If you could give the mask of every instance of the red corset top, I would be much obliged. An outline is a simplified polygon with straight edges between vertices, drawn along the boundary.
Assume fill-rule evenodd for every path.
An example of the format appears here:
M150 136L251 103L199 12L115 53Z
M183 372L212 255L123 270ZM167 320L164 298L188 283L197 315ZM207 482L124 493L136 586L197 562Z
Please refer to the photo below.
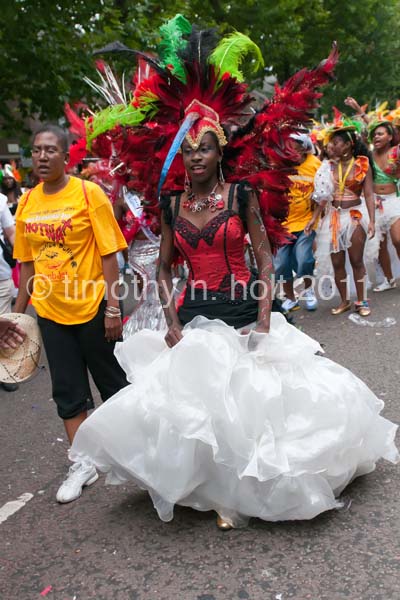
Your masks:
M174 224L174 234L175 246L186 261L190 272L188 281L188 285L213 291L231 295L231 290L235 288L235 295L241 295L240 289L250 280L250 272L246 264L244 255L245 241L245 230L239 214L228 207L214 216L201 230L184 217L177 215ZM241 282L239 286L234 286L234 282Z

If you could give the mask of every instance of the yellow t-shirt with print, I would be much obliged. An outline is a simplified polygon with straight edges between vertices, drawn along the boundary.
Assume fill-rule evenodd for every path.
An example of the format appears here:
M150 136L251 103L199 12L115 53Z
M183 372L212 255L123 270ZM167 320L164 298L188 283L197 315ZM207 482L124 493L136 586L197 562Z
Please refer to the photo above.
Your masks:
M321 165L321 161L314 155L308 154L304 162L296 167L296 174L288 176L292 182L289 193L289 212L287 220L284 224L290 232L298 232L302 231L311 218L313 213L312 208L311 196L314 190L314 181L315 175Z
M21 197L16 214L16 234L14 250L14 257L23 262L33 261L35 274L33 283L32 304L40 316L62 324L78 324L87 322L96 316L99 305L105 294L105 286L101 257L124 249L127 245L114 216L110 201L98 185L88 181L84 182L86 198L82 180L71 176L66 186L60 191L54 194L44 194L42 183Z

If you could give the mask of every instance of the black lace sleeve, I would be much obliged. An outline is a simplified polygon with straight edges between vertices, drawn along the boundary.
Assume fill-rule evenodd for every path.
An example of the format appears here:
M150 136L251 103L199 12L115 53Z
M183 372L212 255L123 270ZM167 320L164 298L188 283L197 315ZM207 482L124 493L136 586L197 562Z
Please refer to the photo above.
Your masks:
M237 198L239 215L246 229L247 229L247 208L249 200L249 195L251 191L251 187L245 182L240 182L237 187Z
M160 201L160 208L163 213L164 219L166 224L168 225L172 225L173 217L171 206L171 196L161 196Z

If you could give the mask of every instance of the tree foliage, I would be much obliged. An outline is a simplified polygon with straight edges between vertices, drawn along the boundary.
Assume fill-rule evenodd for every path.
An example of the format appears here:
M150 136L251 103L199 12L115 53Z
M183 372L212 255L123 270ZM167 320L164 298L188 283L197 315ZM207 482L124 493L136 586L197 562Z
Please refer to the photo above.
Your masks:
M337 39L341 55L336 81L325 93L324 110L335 104L341 107L346 95L353 95L363 103L387 99L394 103L397 98L400 81L400 65L398 58L400 39L400 0L348 0L344 3L331 0L172 0L165 2L150 0L11 0L2 7L3 27L0 31L0 117L4 130L15 133L27 117L34 115L46 120L53 120L62 116L64 101L74 102L86 98L88 102L94 102L93 93L82 80L84 75L95 78L93 50L117 39L131 47L149 51L156 47L158 26L179 11L202 26L215 26L222 34L236 29L250 36L261 48L268 71L282 82L302 66L313 66L328 54L332 41ZM117 64L118 70L133 71L132 59L120 59ZM263 77L253 83L260 86Z

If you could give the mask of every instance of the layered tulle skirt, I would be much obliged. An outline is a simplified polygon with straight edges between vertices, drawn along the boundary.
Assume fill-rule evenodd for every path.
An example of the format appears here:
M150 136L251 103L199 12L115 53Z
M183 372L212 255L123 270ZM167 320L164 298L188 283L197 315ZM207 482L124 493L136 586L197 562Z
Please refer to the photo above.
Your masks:
M183 339L171 349L166 346L163 332L142 330L117 346L117 356L131 383L99 408L82 424L75 438L70 455L72 460L91 459L100 471L107 472L106 482L112 484L132 481L149 492L160 518L165 521L172 519L175 503L204 511L214 510L238 526L245 524L250 516L268 520L309 519L322 512L339 506L338 495L354 477L374 470L377 459L383 457L395 463L399 458L393 441L397 427L380 415L383 404L368 387L348 370L315 352L322 351L318 343L285 321L282 315L273 312L271 331L268 335L253 332L244 335L221 321L197 317L185 327Z

